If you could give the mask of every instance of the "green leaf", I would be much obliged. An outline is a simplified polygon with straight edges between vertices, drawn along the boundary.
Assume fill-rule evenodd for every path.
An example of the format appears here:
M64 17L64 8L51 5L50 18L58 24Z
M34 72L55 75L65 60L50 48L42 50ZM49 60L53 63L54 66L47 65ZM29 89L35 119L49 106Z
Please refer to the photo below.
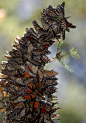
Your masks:
M70 52L69 52L72 57L78 59L80 59L80 57L78 53L77 52L77 48L73 47L74 48L70 49Z

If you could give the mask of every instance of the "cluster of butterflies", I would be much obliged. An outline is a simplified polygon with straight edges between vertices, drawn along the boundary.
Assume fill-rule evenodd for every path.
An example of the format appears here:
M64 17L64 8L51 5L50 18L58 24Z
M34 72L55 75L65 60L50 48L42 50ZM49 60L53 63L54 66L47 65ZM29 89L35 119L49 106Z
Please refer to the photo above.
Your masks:
M57 97L53 96L53 95L57 90L56 85L58 84L57 82L57 78L56 76L58 73L52 70L44 70L44 67L46 63L51 62L51 58L48 58L47 54L50 54L50 51L47 49L55 42L51 39L55 38L58 39L61 37L61 32L62 34L63 39L65 39L65 30L69 31L69 27L75 28L75 26L68 22L66 18L64 16L64 7L65 3L63 2L62 4L57 6L57 9L53 9L50 5L45 11L44 9L42 14L41 12L42 17L41 19L42 27L40 27L36 21L32 21L36 31L36 33L33 28L28 29L27 27L26 29L26 33L22 38L16 37L15 41L15 45L12 45L13 48L12 51L7 52L7 54L3 56L8 60L7 62L3 61L1 65L1 72L0 76L1 76L0 86L4 89L5 93L5 95L2 91L3 98L0 100L3 104L3 109L2 107L1 111L6 111L6 115L5 119L6 123L54 123L53 119L59 117L54 112L60 108L55 107L55 104L57 104Z
M41 17L41 21L42 27L40 27L36 21L33 21L33 24L35 28L38 33L38 34L42 34L41 33L45 35L47 35L47 39L54 38L56 38L58 40L61 36L64 41L65 37L65 30L69 32L69 30L70 32L69 27L72 28L76 28L76 26L71 23L67 21L67 18L69 18L69 17L65 17L64 6L65 6L65 2L63 2L60 6L59 4L55 10L50 4L49 6L46 10L44 9L42 14L41 12L42 19Z

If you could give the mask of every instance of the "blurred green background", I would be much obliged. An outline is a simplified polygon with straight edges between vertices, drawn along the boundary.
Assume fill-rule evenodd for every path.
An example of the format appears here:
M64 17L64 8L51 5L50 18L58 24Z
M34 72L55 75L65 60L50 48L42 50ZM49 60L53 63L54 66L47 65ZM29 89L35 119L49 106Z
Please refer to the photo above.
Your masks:
M71 29L70 32L66 32L66 38L62 47L63 52L68 52L72 47L76 47L80 56L80 60L73 59L71 56L64 58L64 62L68 65L72 65L71 66L75 73L71 73L64 68L59 62L55 61L47 65L46 66L47 69L53 69L59 73L58 78L58 91L56 95L58 96L58 100L59 104L57 105L62 109L57 112L61 114L60 115L61 123L86 123L86 0L64 0L65 4L65 13L66 17L70 16L72 17L68 20L73 23L78 27L75 29ZM12 50L11 45L13 43L16 36L17 35L21 37L25 32L25 28L28 27L33 27L32 22L34 20L36 20L39 24L40 22L39 18L41 11L50 5L54 6L55 7L63 2L63 0L0 0L0 62L6 60L2 55L6 53L6 49L8 51ZM50 49L52 52L50 56L51 57L55 56L57 47L55 42ZM0 114L0 123L2 123L2 118L3 114L1 112Z

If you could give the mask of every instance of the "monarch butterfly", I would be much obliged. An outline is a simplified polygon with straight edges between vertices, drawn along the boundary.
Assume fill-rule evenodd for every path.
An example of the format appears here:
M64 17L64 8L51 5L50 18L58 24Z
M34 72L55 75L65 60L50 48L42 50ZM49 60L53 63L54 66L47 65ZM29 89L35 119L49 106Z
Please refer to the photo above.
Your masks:
M39 62L41 65L42 59L41 61L41 56L39 55L34 55L33 58L33 60Z
M61 60L61 55L62 51L61 51L56 54L56 58L59 60Z
M41 33L46 33L38 24L36 21L33 21L33 24L35 28L39 35Z
M57 10L59 14L59 15L62 19L65 15L64 10L65 2L61 3L63 4L57 6Z
M30 33L35 36L36 39L38 35L36 32L35 32L33 28L27 29L29 28L26 28L26 32L29 33Z
M74 28L76 28L76 26L69 22L68 22L66 18L65 19L65 20L67 27Z
M43 13L46 17L47 15L48 17L47 12L44 8L43 11Z
M52 28L55 34L53 35L58 34L60 33L60 23L56 21L55 20L52 24Z
M26 63L30 69L34 74L38 74L37 73L38 68L30 62L28 60Z
M40 43L42 43L42 47L47 48L51 46L55 41L50 40L48 41L44 41Z
M58 75L58 73L52 70L51 71L47 70L45 70L44 73L46 77L51 77L57 75Z
M61 24L62 34L62 38L64 41L65 37L65 30L69 32L70 31L68 27L72 28L76 28L76 26L69 22L68 22L66 18L62 18L64 19L61 19Z
M54 19L53 18L48 16L44 16L44 18L43 16L44 20L49 24L47 25L51 25L53 23Z
M51 61L47 56L43 55L42 56L42 61L45 63L49 63L47 62Z
M33 84L34 83L29 83L26 88L25 91L24 97L27 99L31 100L37 96L38 94L38 96L42 96L42 93L41 92L43 91L43 88L45 88L43 84L41 83L43 82L38 81L40 82L37 82ZM41 89L41 88L42 88L42 89Z
M53 17L57 17L58 16L56 12L54 10L50 4L49 7L47 9L48 16L49 15Z
M41 18L41 22L43 29L44 31L45 29L45 34L47 34L46 30L47 31L49 27L49 24L45 22L45 19L43 18Z

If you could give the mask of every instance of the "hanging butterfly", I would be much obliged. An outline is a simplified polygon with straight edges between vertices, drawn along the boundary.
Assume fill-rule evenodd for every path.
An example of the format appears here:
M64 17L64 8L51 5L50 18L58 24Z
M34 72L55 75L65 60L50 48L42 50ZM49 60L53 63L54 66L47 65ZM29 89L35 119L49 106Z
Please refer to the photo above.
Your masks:
M33 30L35 29L32 28L28 29L30 28L26 28L26 32L29 33L30 33L36 37L39 35Z
M55 41L50 40L48 41L44 41L44 39L42 43L41 41L42 47L44 47L46 49L52 45Z
M62 51L61 51L56 54L56 58L59 60L61 60L61 55Z
M55 34L53 35L57 36L55 35L60 34L60 22L54 21L52 24L52 28Z
M65 20L67 27L74 28L75 28L77 27L73 24L67 21L67 18L70 18L68 17L66 17Z
M42 55L42 61L45 63L51 62L51 59L48 57L44 55Z
M49 5L49 7L45 10L47 10L47 14L51 16L53 18L58 16L51 5Z
M42 18L44 18L44 20L49 24L47 25L51 25L53 22L54 21L56 20L51 17L46 16Z
M48 16L47 12L44 8L43 11L43 15Z
M62 34L62 38L64 41L65 37L65 30L69 32L69 30L70 32L69 27L72 28L76 28L76 26L69 22L67 20L68 17L66 18L61 19L61 24Z
M28 60L26 63L31 71L35 74L37 74L38 68L30 62Z
M42 29L44 28L41 28L35 20L31 23L33 23L35 30L39 33L37 34L42 34L40 33L45 34L48 33Z
M61 3L63 4L57 6L57 11L59 15L59 17L63 18L65 15L64 10L65 2Z
M47 31L49 27L49 23L46 22L44 18L41 18L41 23L44 31L45 29Z
M58 73L52 70L51 71L47 70L44 71L45 77L51 77L57 75L58 75Z
M25 94L22 96L26 99L31 100L35 98L36 98L36 94L33 94L33 91L30 89L28 88L30 88L29 85L28 86L25 90Z
M40 99L42 97L41 88L40 90L41 86L43 90L44 86L42 83L43 82L35 82L37 83L32 84L34 83L29 83L26 88L25 90L25 94L23 96L27 99L31 100L37 96L39 96Z

